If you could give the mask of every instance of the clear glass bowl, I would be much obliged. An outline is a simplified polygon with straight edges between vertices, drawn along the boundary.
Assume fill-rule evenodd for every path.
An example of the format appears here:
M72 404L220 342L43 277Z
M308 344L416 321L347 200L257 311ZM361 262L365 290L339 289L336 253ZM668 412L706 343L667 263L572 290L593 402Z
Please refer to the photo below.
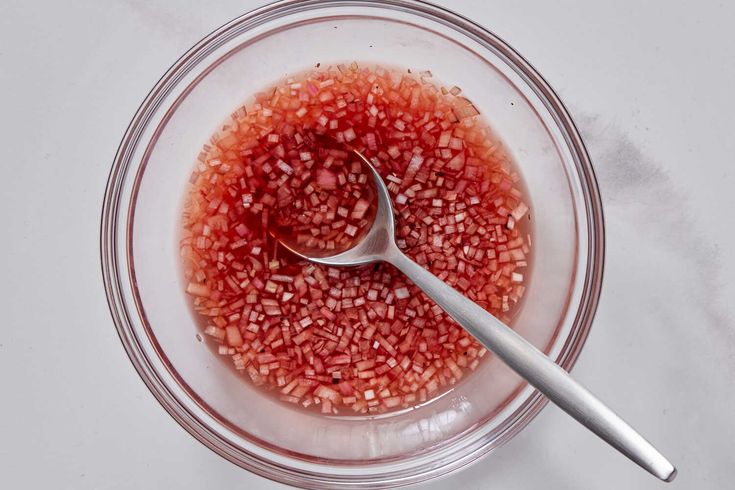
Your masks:
M529 191L535 228L533 269L525 303L513 327L566 369L571 368L586 338L598 300L603 266L603 220L600 200L591 164L575 126L558 98L538 73L504 41L471 21L439 7L416 1L306 1L274 3L235 19L202 40L173 65L145 99L124 136L110 174L102 215L101 246L104 280L113 319L130 358L145 383L168 412L198 440L237 465L277 481L308 488L363 487L392 487L438 477L476 460L517 434L544 407L546 400L493 357L444 396L420 408L376 417L327 417L286 406L256 391L197 337L200 329L183 293L177 239L184 190L199 150L230 112L256 92L285 77L314 66L354 60L431 71L443 84L460 86L500 136L518 162Z

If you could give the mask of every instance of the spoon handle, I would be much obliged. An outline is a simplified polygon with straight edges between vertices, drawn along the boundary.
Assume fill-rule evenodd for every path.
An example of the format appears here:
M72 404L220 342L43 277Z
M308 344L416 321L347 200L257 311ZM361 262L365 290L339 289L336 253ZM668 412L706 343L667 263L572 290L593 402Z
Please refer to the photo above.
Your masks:
M522 377L567 413L640 466L663 481L672 481L676 475L676 469L658 450L584 387L571 378L569 374L522 337L489 313L400 252L395 248L384 258L407 276L460 325Z

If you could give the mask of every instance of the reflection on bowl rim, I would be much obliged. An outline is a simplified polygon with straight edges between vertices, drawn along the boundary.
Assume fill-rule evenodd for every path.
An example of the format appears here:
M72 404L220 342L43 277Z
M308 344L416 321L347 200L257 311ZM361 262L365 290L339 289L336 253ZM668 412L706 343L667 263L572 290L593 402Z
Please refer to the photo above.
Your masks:
M124 228L118 225L124 185L129 169L136 164L131 157L151 114L158 110L160 102L179 81L179 77L222 43L270 20L297 12L328 7L371 7L398 10L425 17L448 26L503 57L544 103L553 116L571 151L581 185L588 222L587 263L580 303L572 330L566 340L556 361L567 370L572 368L586 340L600 295L604 258L604 230L601 200L593 169L581 138L567 111L552 89L530 64L502 40L474 22L443 8L416 0L305 0L297 2L283 0L254 10L235 19L211 33L184 54L157 83L141 105L123 137L110 173L103 204L100 241L103 278L110 309L117 331L131 361L153 395L180 425L203 444L230 461L259 475L288 484L317 488L339 485L355 487L378 484L385 487L421 482L452 472L472 462L511 439L533 419L547 403L547 399L535 391L499 426L471 447L466 445L444 454L441 459L426 462L420 467L410 467L410 475L399 469L388 472L359 475L330 474L328 465L339 465L334 461L323 461L325 473L295 469L232 445L220 437L208 423L223 425L222 420L193 413L161 377L142 347L131 322L132 315L143 315L137 296L133 299L137 311L130 311L121 281L128 279L134 284L134 275L126 256L127 270L121 270L118 259L118 231L130 236L132 213L125 217ZM206 411L206 405L190 391L182 389L182 393ZM148 340L158 349L155 338L150 334ZM232 426L226 429L237 432ZM284 450L276 449L283 456Z

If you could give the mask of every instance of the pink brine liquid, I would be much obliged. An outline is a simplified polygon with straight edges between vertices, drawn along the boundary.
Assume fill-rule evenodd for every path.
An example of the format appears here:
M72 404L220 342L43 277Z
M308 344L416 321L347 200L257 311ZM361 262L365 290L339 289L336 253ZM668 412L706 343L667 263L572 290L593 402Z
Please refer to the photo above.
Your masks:
M290 254L274 237L288 235L291 241L329 254L352 245L369 226L374 212L373 193L365 168L339 144L347 143L371 158L390 190L396 214L396 243L407 255L506 323L511 322L521 303L530 255L530 217L519 175L507 153L469 100L455 86L448 90L433 83L430 72L417 73L351 64L314 70L284 81L255 96L253 102L237 109L201 152L186 196L181 244L186 289L206 334L246 380L296 406L333 414L371 414L415 406L442 394L477 368L487 351L392 266L381 264L350 268L331 268L309 263Z

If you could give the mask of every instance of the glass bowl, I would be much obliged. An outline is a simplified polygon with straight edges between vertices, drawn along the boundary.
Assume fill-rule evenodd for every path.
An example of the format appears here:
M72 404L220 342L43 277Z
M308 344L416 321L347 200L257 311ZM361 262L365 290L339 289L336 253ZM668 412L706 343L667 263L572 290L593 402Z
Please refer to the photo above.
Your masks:
M598 300L603 266L603 220L599 195L589 158L571 118L546 81L517 53L496 36L471 21L439 7L415 0L277 2L242 16L216 30L184 54L159 81L142 104L122 140L111 171L103 206L101 247L104 281L112 316L127 353L145 383L167 411L197 439L231 462L273 480L308 488L363 487L391 487L435 478L471 463L516 435L545 406L546 400L492 356L447 394L419 408L373 417L330 417L304 412L263 395L242 378L201 339L199 325L186 300L178 253L179 226L185 188L199 151L231 111L267 85L320 63L326 65L353 60L430 71L446 86L459 85L499 135L519 165L529 192L534 226L534 261L525 303L512 326L566 369L571 368L586 338Z

